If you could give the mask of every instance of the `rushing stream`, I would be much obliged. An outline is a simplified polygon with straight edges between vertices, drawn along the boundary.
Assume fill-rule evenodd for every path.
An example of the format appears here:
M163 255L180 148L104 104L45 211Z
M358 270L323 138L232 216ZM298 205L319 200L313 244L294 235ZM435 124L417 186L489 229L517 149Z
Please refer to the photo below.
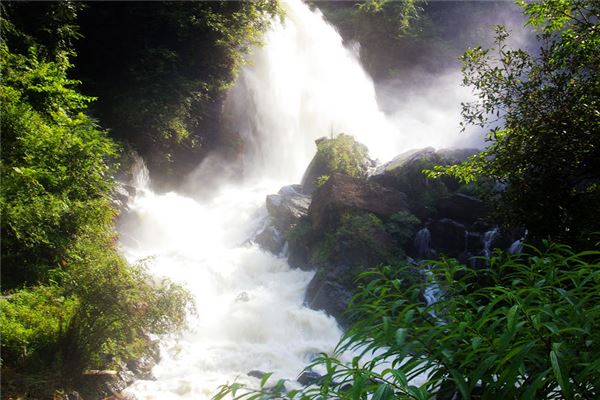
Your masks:
M209 399L219 385L236 380L257 384L257 380L246 375L251 370L274 371L274 380L281 377L294 380L316 352L332 352L341 335L335 319L303 306L303 297L313 273L290 269L286 259L261 250L250 240L265 222L265 195L276 192L282 185L298 182L315 150L314 139L335 132L346 131L368 146L373 156L387 159L406 148L396 127L388 121L377 105L373 82L362 68L354 52L344 47L340 36L323 18L318 11L312 11L302 2L295 0L285 4L286 18L284 23L277 22L266 35L264 47L256 50L230 93L227 106L233 122L246 141L245 183L233 185L224 184L211 196L202 196L202 202L175 193L155 194L149 187L147 174L140 166L136 180L138 194L130 205L131 215L121 226L121 247L129 262L144 260L155 277L165 276L186 286L194 296L197 304L197 315L189 315L189 329L174 335L160 338L162 359L154 369L155 380L137 380L127 391L140 399Z

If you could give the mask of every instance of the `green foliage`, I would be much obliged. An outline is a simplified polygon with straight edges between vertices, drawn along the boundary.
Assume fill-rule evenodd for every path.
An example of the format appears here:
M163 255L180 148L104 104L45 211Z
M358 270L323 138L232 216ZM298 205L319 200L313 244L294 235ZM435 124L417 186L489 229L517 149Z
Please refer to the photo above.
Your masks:
M358 322L348 331L338 349L342 351L351 349L361 354L346 364L324 354L309 367L322 366L327 372L321 384L285 394L236 388L236 398L353 399L426 399L439 398L488 399L596 399L600 393L600 252L573 253L569 247L546 243L543 251L529 247L530 254L511 256L498 253L491 258L491 268L478 270L460 265L454 260L432 262L431 275L426 275L429 285L434 281L444 289L444 296L437 302L427 306L422 295L424 284L414 266L382 267L363 274L364 281L353 300L353 313ZM416 376L425 377L425 383L418 387L411 383ZM232 391L232 387L223 386L216 398Z
M390 217L390 221L385 224L386 230L394 236L400 246L403 246L413 239L414 235L421 223L419 219L409 212L399 212L394 214Z
M77 300L73 297L65 297L62 289L57 286L40 286L29 289L22 289L0 299L0 334L2 338L2 363L19 364L33 355L40 357L45 357L56 352L56 344L65 331L72 317L77 306Z
M541 50L538 55L508 48L506 41L509 35L503 27L496 28L496 49L473 48L467 51L463 58L464 83L475 90L477 101L463 105L464 123L491 127L487 137L490 144L482 154L473 157L462 165L445 168L438 167L429 175L450 174L468 182L476 180L489 179L500 183L500 190L493 194L499 198L497 216L506 224L512 226L526 226L534 237L547 237L584 247L594 245L590 234L600 230L600 174L600 128L598 111L600 107L600 32L598 28L599 3L595 0L547 0L523 4L525 14L529 17L528 24L538 30Z
M378 217L371 213L367 213L355 215L347 213L342 216L340 225L334 235L337 243L346 243L352 246L362 247L375 250L379 254L383 255L385 251L381 244L377 239L379 235L385 231L385 227L383 223Z
M140 267L131 267L118 255L113 222L117 212L110 206L109 193L113 186L111 165L119 150L83 111L92 99L82 95L73 88L78 82L68 78L69 61L66 52L60 52L52 59L44 58L45 50L39 46L32 46L25 55L11 52L6 42L1 42L0 47L2 81L0 88L0 110L2 135L1 186L0 191L2 247L2 295L0 299L3 373L10 370L12 375L40 376L41 381L17 378L3 379L3 390L12 386L36 396L55 388L47 385L62 385L80 375L81 369L112 367L115 362L139 357L150 349L149 333L164 333L182 326L190 299L185 291L167 281L156 282ZM47 378L51 383L40 385Z
M76 72L85 83L85 89L100 96L94 110L115 136L129 142L147 162L155 183L172 184L176 177L195 168L201 156L217 146L234 146L235 143L221 143L236 138L226 138L227 132L222 132L221 116L225 93L252 47L260 44L260 39L274 16L280 13L278 2L271 0L247 2L140 2L90 3L79 20L84 37L78 44L79 61Z
M182 327L185 323L186 312L191 301L190 295L180 287L167 280L157 281L147 274L142 266L129 266L119 255L113 245L115 237L112 233L106 232L104 238L97 235L80 239L69 251L64 268L61 272L61 283L67 294L74 296L79 302L68 328L60 339L60 351L64 358L67 368L74 370L92 367L101 368L106 367L105 356L110 355L115 362L137 359L150 350L150 343L147 337L148 333L163 334Z
M368 0L358 5L357 10L362 14L371 17L370 23L373 29L385 30L387 32L395 32L396 36L399 37L409 34L415 27L423 10L422 7L425 1L420 0L390 1L391 0Z
M328 175L323 175L316 178L315 183L315 188L317 189L324 185L329 179L331 177Z
M334 173L340 173L354 177L366 177L367 171L368 149L362 144L354 140L352 136L341 133L337 137L320 141L317 146L317 153L315 157L315 161L319 167L317 170L327 172L317 177L315 181L316 187L320 187L328 180L330 175Z
M3 141L3 157L0 165L3 183L0 192L0 203L2 207L2 275L4 288L27 282L33 283L43 275L47 269L56 267L75 238L94 225L107 226L113 215L105 195L112 186L107 162L116 155L116 147L81 111L91 99L77 93L72 87L76 82L65 77L69 65L66 57L54 62L39 60L34 47L27 56L10 53L4 44L0 50L2 55L1 122Z

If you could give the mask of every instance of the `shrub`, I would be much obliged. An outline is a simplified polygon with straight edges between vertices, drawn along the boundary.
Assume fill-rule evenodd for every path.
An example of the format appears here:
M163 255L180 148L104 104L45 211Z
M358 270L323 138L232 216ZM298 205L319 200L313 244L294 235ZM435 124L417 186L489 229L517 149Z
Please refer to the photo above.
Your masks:
M83 369L115 367L119 361L126 361L140 357L150 349L149 333L159 334L181 327L184 323L189 296L183 289L167 281L156 282L140 267L130 266L118 255L113 223L117 212L110 206L109 192L113 185L111 163L117 154L118 147L83 112L90 98L81 95L72 87L77 83L67 78L69 63L65 53L59 53L55 60L43 59L41 48L33 46L27 55L11 54L5 42L0 42L2 81L0 88L2 147L0 200L2 244L2 296L0 300L2 347L3 390L10 398L14 387L18 396L25 391L32 397L45 397L57 387L70 386Z
M430 284L434 281L444 289L444 297L429 306L423 299L423 281L415 283L414 266L382 267L362 275L369 282L361 285L353 303L353 314L358 321L347 333L339 346L338 351L353 349L362 353L349 364L342 363L335 358L324 355L312 364L324 366L327 372L320 385L284 394L282 382L274 388L245 391L238 385L224 386L214 398L218 399L229 393L248 399L264 398L417 399L444 398L487 399L596 399L600 394L600 252L573 253L569 247L546 243L544 250L529 248L529 254L514 256L497 253L491 260L491 269L474 270L450 260L431 262L432 274L427 276ZM426 377L425 383L418 387L411 384L411 380L420 375Z
M354 140L352 136L341 133L337 137L319 142L317 147L316 161L320 166L319 170L327 172L317 177L314 184L318 187L325 183L331 174L336 173L340 173L354 177L365 177L367 174L368 149L362 144Z
M385 224L387 231L395 237L399 245L403 246L412 240L417 229L421 222L417 217L410 213L401 211L392 215L389 222Z
M29 289L22 289L0 299L0 334L2 338L2 362L17 365L31 358L44 358L49 361L48 354L56 354L55 346L59 339L64 333L77 305L77 301L73 296L64 296L64 290L55 285L50 286L40 286Z

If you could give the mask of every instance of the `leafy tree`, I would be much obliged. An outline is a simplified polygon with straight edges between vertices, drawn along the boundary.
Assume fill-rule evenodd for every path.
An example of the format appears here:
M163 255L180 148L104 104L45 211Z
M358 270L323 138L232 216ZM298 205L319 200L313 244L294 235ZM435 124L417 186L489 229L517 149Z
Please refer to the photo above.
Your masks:
M167 281L156 282L140 267L130 266L117 254L114 224L116 211L111 207L109 196L114 183L112 175L118 148L84 111L91 98L81 94L74 88L78 82L68 78L69 51L58 51L54 56L42 45L32 45L24 55L12 51L10 42L0 41L0 115L2 146L0 201L1 211L1 264L0 333L2 337L2 391L8 396L28 391L31 396L50 397L55 388L76 385L82 369L111 367L120 361L139 357L152 349L148 333L163 333L183 326L189 300L187 292ZM11 26L7 21L2 21L2 27Z
M84 38L77 43L78 62L75 73L84 83L84 90L100 97L93 110L105 126L111 129L112 135L129 143L146 160L154 182L163 186L173 186L178 177L197 166L200 158L216 148L236 151L237 145L233 132L223 131L221 117L226 88L232 83L252 46L258 45L273 16L280 12L275 0L262 0L249 2L214 1L174 2L118 2L106 3L88 2L78 21Z
M592 233L600 231L600 97L600 7L598 2L589 0L546 0L523 4L525 14L529 17L528 24L538 30L541 48L538 53L510 49L506 43L509 35L503 27L497 27L496 49L473 48L466 52L463 58L464 83L474 88L478 100L463 105L464 123L490 128L487 138L490 144L482 153L473 157L464 164L435 170L452 174L467 182L491 180L498 183L491 195L498 205L497 217L507 225L526 227L537 238L549 236L557 240L580 245L584 248L593 244Z
M338 348L338 354L351 349L358 355L349 364L324 354L307 368L322 367L327 372L319 383L300 390L285 391L285 382L281 381L274 386L266 386L266 379L259 390L248 390L237 384L222 387L215 400L232 393L237 399L421 399L446 398L479 399L595 399L600 395L600 336L600 252L573 253L567 246L546 243L543 250L528 247L528 254L510 256L497 253L491 259L491 268L478 270L458 264L454 259L431 262L430 274L421 275L410 265L379 268L363 274L364 281L353 300L352 312L357 321L347 333ZM443 289L444 295L434 304L427 304L422 295L425 285L435 284ZM425 382L418 386L413 381L419 375Z

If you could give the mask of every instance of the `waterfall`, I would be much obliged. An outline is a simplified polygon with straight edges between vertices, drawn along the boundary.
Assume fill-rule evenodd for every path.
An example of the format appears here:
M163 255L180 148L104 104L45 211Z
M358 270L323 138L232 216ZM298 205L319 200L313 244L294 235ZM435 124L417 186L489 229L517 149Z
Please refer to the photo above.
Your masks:
M133 183L137 192L119 226L122 253L132 263L142 260L155 277L168 277L189 289L197 304L197 314L188 316L189 329L160 339L161 361L152 369L156 380L137 380L126 391L139 399L209 399L220 385L236 381L258 386L258 379L247 375L251 370L274 371L273 380L282 378L294 380L315 354L322 352L332 353L342 334L334 318L303 306L304 294L313 273L290 268L284 255L275 256L260 249L249 240L266 219L265 196L278 190L281 185L298 182L314 151L314 138L334 132L347 131L368 145L373 153L382 157L391 156L394 150L384 145L387 137L396 133L377 106L373 84L352 51L343 47L341 37L323 18L319 11L312 11L302 2L296 0L284 3L286 22L276 22L265 38L265 46L256 50L228 96L226 108L233 126L244 137L246 169L250 177L243 183L223 184L210 196L186 197L176 193L156 194L150 188L148 174L141 161L135 162Z
M312 11L299 0L292 0L283 4L286 16L284 22L276 21L266 35L264 46L255 50L228 95L225 107L229 125L244 138L245 182L232 184L223 183L210 195L186 197L176 193L156 194L150 188L148 174L141 162L137 162L133 183L138 190L119 226L122 253L132 263L142 260L156 278L167 277L187 287L197 302L197 314L188 316L189 329L160 339L161 360L153 371L156 380L138 380L126 390L138 399L209 399L220 385L236 381L257 386L259 380L246 374L251 370L274 371L273 380L285 378L293 381L317 352L332 353L342 333L334 319L304 306L303 297L313 273L291 269L283 252L279 257L263 251L250 240L266 219L265 196L278 190L281 186L299 181L315 150L314 139L339 132L351 134L368 146L372 156L387 160L404 149L405 139L378 107L373 83L360 64L354 51L343 46L342 39L333 27L326 23L318 10ZM433 144L423 139L422 146Z
M431 233L427 227L421 229L415 234L414 245L416 251L417 259L421 261L432 256L431 241ZM430 265L426 265L425 268L426 282L423 295L428 305L430 305L438 301L443 294L442 289L433 276L433 273ZM432 310L431 315L435 317L435 314Z
M483 238L483 252L488 262L491 256L492 250L492 246L493 242L497 237L499 234L499 230L497 227L485 232Z
M421 228L415 235L414 245L416 250L417 258L422 259L430 257L431 249L431 234L428 228Z

